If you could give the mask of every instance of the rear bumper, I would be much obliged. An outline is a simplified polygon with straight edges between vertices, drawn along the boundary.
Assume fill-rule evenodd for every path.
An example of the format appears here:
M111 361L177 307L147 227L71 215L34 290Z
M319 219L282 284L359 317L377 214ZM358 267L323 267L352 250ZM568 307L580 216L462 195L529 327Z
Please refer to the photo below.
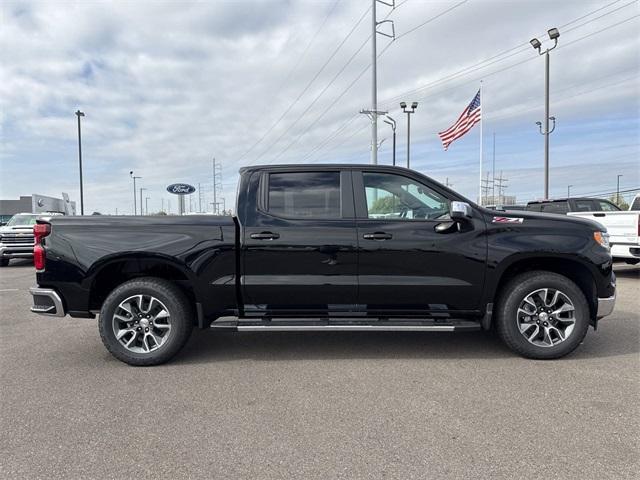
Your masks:
M51 289L37 287L33 287L29 289L29 291L33 298L33 305L30 310L35 313L51 316L62 317L66 314L62 300L58 293L55 290Z

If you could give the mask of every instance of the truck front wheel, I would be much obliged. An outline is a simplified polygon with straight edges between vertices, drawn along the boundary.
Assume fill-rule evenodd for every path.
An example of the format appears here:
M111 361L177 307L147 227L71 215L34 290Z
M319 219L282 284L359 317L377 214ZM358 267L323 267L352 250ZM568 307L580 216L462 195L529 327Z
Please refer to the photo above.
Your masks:
M509 348L525 357L537 359L552 359L564 356L575 350L585 337L589 326L589 308L584 294L576 284L564 276L544 271L533 271L519 275L510 280L501 293L498 303L496 323L498 334Z
M103 304L99 318L99 330L103 344L114 357L128 364L138 366L147 366L161 364L172 358L184 345L188 339L193 327L192 309L187 299L178 287L166 280L157 278L140 278L125 282L112 291Z

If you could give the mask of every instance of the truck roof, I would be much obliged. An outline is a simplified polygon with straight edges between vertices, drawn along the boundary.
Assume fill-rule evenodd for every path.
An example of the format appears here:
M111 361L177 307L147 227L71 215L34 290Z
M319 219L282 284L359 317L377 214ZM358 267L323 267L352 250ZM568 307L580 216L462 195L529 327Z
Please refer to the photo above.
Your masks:
M536 200L527 202L527 205L532 204L546 203L559 202L564 202L570 200L603 200L608 201L608 200L595 197L567 197L565 198L558 198L542 200Z
M414 172L414 170L399 166L362 164L350 164L340 163L328 164L284 164L264 165L246 166L239 169L240 173L269 169L294 169L304 171L310 171L320 169L356 169L379 170L386 170L409 171Z

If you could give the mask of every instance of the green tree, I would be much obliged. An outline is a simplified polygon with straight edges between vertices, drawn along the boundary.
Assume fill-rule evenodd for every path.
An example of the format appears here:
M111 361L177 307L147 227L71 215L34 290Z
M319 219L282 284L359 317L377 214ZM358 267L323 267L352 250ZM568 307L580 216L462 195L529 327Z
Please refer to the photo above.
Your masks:
M398 208L398 203L396 197L390 196L384 196L386 197L376 199L373 203L370 209L369 213L376 214L387 214L397 212Z
M620 197L615 194L613 194L609 199L609 200L623 210L627 210L629 209L629 205L620 194Z

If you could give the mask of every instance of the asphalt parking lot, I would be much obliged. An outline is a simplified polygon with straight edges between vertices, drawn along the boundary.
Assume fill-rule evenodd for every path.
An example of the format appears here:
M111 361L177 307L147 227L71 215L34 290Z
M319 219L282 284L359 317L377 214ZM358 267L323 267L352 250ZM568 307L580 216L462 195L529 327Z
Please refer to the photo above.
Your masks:
M605 479L638 478L640 451L640 268L624 266L618 268L618 301L614 314L601 322L598 332L590 331L583 344L573 355L558 361L533 361L516 357L493 336L479 332L460 334L408 333L257 333L195 332L185 350L170 365L133 369L112 358L101 345L95 320L47 318L31 314L28 287L35 283L33 270L27 261L0 270L1 411L1 478L154 478L295 479L426 478L554 478Z

